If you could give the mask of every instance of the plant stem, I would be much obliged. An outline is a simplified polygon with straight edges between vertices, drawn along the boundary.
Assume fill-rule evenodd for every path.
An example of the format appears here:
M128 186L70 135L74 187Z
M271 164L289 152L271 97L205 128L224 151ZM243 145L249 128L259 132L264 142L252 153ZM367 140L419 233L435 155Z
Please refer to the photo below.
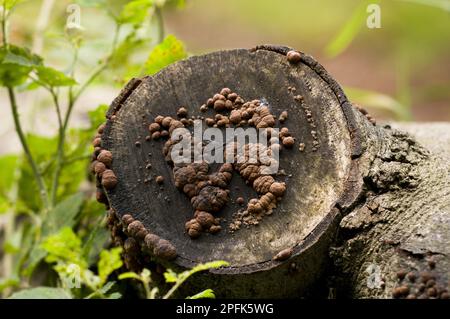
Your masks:
M152 297L152 293L150 288L149 285L149 281L147 280L141 280L144 287L145 292L146 296L146 299L153 299Z
M54 205L56 204L58 185L59 187L59 177L61 172L64 153L64 148L65 132L63 129L63 125L60 106L57 92L55 92L51 87L50 92L54 102L58 120L58 132L59 130L58 139L58 144L56 160L56 166L53 178L52 186L51 191L51 204Z
M165 35L164 20L163 18L162 9L158 7L156 7L155 10L155 14L157 22L158 30L158 43L160 43L164 41Z
M111 50L107 57L103 61L94 71L89 77L82 85L76 94L73 92L72 87L69 90L69 102L67 111L64 119L63 128L64 133L67 128L68 124L74 105L80 96L82 94L89 84L91 84L102 71L106 68L108 63L116 48L117 44L118 37L121 25L116 25L115 33L114 33L112 45ZM74 58L77 59L77 54Z
M8 46L7 36L6 27L6 10L4 6L2 9L2 17L1 21L2 37L4 39L2 39L4 47L7 48Z
M7 87L8 95L15 125L15 129L17 133L26 157L30 165L35 179L38 187L43 206L45 210L49 208L48 193L43 178L33 157L30 150L23 131L20 122L17 104L15 96L14 89L10 87Z
M64 159L64 146L69 122L75 103L84 91L100 74L108 65L110 59L114 53L116 48L121 25L116 25L116 27L110 52L102 62L82 85L78 91L75 94L71 86L68 92L69 98L67 110L63 121L60 111L61 110L56 92L52 90L51 91L55 106L58 114L59 126L59 134L58 147L55 172L53 179L51 198L53 204L56 203L57 192ZM78 58L78 50L76 49L73 62L71 68L71 73L73 76L74 68Z

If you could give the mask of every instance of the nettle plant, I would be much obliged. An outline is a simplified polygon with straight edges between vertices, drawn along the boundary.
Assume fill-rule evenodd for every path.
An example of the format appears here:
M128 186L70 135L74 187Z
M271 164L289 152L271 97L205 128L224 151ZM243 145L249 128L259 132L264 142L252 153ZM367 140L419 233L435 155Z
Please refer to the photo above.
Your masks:
M117 273L122 267L121 248L104 249L109 245L109 234L105 227L105 212L101 205L97 204L91 190L82 187L88 176L89 155L92 151L90 143L96 129L104 120L107 105L102 104L88 114L90 124L88 128L70 128L70 120L79 99L100 77L104 83L115 84L111 77L102 77L103 73L113 70L117 84L121 85L133 76L139 76L156 73L162 68L187 56L182 42L172 35L164 36L163 10L170 6L183 6L184 0L145 0L123 1L99 0L81 0L67 7L66 23L61 32L72 50L72 61L62 70L52 66L52 61L34 53L26 46L19 46L10 40L8 32L12 14L17 7L29 5L31 1L11 0L0 0L1 7L0 18L2 40L0 50L0 84L7 94L15 127L22 149L21 153L0 156L0 218L2 222L0 262L0 292L4 297L21 298L119 298L121 294L115 280L132 279L142 284L142 295L148 298L169 298L178 287L190 276L198 271L224 266L225 262L214 262L196 267L179 275L170 270L165 273L166 282L174 284L165 295L159 295L159 289L153 284L148 268L139 274L126 272L117 277ZM83 36L86 31L79 24L80 8L93 7L100 13L110 18L115 27L110 46L86 78L79 75L80 66L87 62L80 60L79 53L82 48L91 45ZM48 137L24 131L20 117L21 105L20 95L27 91L36 89L46 90L52 102L58 123L58 130L56 136ZM139 61L132 61L132 53L138 50L148 53ZM193 297L200 298L215 297L209 289ZM150 28L157 33L157 39L148 38Z

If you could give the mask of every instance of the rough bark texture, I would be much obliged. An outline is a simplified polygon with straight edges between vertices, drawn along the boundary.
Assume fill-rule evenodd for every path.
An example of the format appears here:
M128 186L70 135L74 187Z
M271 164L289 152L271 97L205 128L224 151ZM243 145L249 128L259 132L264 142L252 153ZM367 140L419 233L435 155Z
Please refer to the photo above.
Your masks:
M187 60L169 67L155 76L131 81L111 106L101 138L101 148L112 151L114 161L111 167L119 181L115 187L106 191L111 209L110 220L115 244L124 245L127 265L137 270L155 263L177 269L188 268L199 262L221 259L232 263L229 267L200 274L189 281L185 289L213 288L219 297L290 297L327 296L330 287L335 297L393 297L444 296L448 285L450 243L449 150L437 147L434 134L443 134L441 130L425 126L413 126L414 131L419 127L419 142L409 135L386 126L373 126L365 113L352 106L339 86L314 59L302 53L300 63L289 63L286 58L289 47L260 46L253 50L223 51ZM286 125L298 141L307 144L304 152L297 148L281 155L281 167L287 174L278 177L287 183L287 193L272 215L258 226L240 230L232 235L226 231L192 240L184 232L184 223L193 215L188 199L174 187L170 168L161 155L162 143L145 141L148 125L156 115L174 115L179 106L188 106L191 115L198 115L198 106L223 87L229 87L246 99L265 99L277 115L284 110L289 110L289 119ZM177 250L177 259L165 261L151 253L142 237L131 232L122 218L128 214L143 224L145 230L170 241ZM237 177L233 177L231 188L237 192L220 215L228 221L238 208L232 199L238 196L253 197L252 190ZM293 255L285 261L272 261L271 257L286 248L293 248ZM417 280L413 282L399 281L404 271L416 273ZM165 179L163 186L147 181L161 174ZM418 291L421 280L432 280L422 293ZM312 112L314 127L305 115L305 105ZM296 94L303 95L302 104L295 98ZM442 124L442 130L448 129L448 125ZM150 173L145 167L152 164ZM408 125L399 127L408 131ZM295 95L289 87L297 89ZM318 144L317 151L311 146Z
M349 212L341 221L339 229L339 243L331 251L334 261L338 289L337 296L343 296L361 298L412 298L447 297L445 290L449 286L450 253L450 124L405 124L393 123L392 127L378 128L370 134L367 140L369 146L364 159L365 166L362 170L362 176L365 182L364 193Z

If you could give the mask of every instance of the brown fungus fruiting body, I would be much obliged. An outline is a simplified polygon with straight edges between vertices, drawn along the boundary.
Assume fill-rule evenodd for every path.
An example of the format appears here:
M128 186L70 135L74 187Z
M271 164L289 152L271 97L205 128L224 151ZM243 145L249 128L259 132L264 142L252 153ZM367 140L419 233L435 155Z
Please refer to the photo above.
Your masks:
M418 272L413 270L408 272L406 269L401 269L396 272L396 280L399 284L392 289L392 297L398 299L449 299L449 295L450 283L446 277L438 274L434 270L436 266L436 262L431 259L434 262L430 265L430 260L426 260L426 265L431 271L425 270Z
M272 260L277 261L283 261L291 257L293 253L293 248L289 248L285 249L276 254L272 259Z
M287 53L287 60L291 63L295 64L300 62L301 60L301 56L300 52L292 50Z
M117 184L117 178L113 171L108 169L109 170L105 170L102 174L101 184L107 189L111 189L115 187Z
M111 152L107 150L102 150L97 157L97 159L100 163L101 162L108 167L111 167L113 158Z

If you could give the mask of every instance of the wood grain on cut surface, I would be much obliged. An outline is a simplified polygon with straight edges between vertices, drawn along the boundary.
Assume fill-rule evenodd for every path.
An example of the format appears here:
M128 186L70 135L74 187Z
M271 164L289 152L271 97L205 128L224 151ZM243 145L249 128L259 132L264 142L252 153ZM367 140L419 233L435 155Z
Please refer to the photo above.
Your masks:
M197 262L219 259L226 260L237 266L268 261L279 251L287 247L293 247L300 243L326 215L341 195L350 161L349 136L338 100L327 84L308 67L303 64L292 66L282 55L267 51L248 52L244 50L216 53L184 61L166 69L154 77L144 78L142 82L121 105L111 126L105 147L114 153L113 168L119 180L119 184L109 195L112 207L121 215L129 213L142 222L152 232L171 241L176 247L180 257ZM184 105L189 111L189 115L200 115L199 106L223 87L229 87L247 100L256 99L266 100L276 115L287 109L290 117L285 124L296 138L307 146L302 153L297 147L290 151L282 151L280 155L280 167L286 174L276 178L287 183L287 194L270 217L264 219L259 225L241 229L231 235L226 231L192 240L185 234L184 225L193 213L188 199L174 187L171 169L164 161L161 141L145 141L149 124L158 115L175 116L178 108ZM231 200L242 196L247 200L257 195L236 173L231 182ZM217 216L227 219L225 226L240 207L232 201ZM304 105L311 110L317 127L312 127L306 119ZM147 178L153 180L156 175L163 175L165 183L161 186L154 182L144 183ZM319 146L317 151L312 151L313 143L311 131L317 131ZM294 95L302 95L304 103L294 99ZM287 87L294 87L296 92L290 92ZM152 169L146 169L148 162L152 165ZM140 147L136 146L136 141L140 141Z

